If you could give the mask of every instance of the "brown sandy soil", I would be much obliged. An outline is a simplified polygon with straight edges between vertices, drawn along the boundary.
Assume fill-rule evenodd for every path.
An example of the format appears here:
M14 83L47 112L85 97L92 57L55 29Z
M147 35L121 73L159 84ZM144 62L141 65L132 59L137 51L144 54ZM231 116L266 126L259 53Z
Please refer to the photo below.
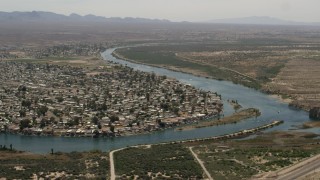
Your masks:
M298 179L299 180L316 180L320 179L320 170L318 167L318 169L307 175Z
M254 79L261 78L260 76L264 76L264 74L261 74L261 68L271 68L283 65L287 61L281 58L282 57L287 55L277 51L272 54L266 54L266 56L260 55L266 51L254 50L249 51L225 51L203 52L185 52L177 54L177 56L189 61L196 62L202 64L219 67L238 72L238 73L249 77Z
M26 55L25 52L21 51L11 51L10 54L15 55L18 57L24 57Z
M307 122L303 124L303 128L316 128L316 127L320 128L320 121L311 121Z
M279 101L280 102L289 104L290 103L293 101L291 98L283 98L285 97L278 95L274 94L269 96Z
M311 107L320 106L320 60L304 59L295 59L297 60L292 60L287 63L285 67L281 71L273 80L264 87L264 89L273 93L281 94L289 96L293 99L292 105L302 109L309 110Z
M308 110L312 107L316 106L320 106L320 62L318 52L316 51L311 52L307 51L274 51L270 52L258 50L254 50L250 51L227 51L205 52L189 52L177 53L176 55L186 60L208 65L226 68L231 71L231 70L255 79L261 79L263 84L263 78L271 79L272 81L263 86L263 90L275 94L273 97L282 102L291 104L296 107ZM275 78L271 78L276 75L278 67L281 69L279 73Z
M93 56L78 56L76 57L70 57L73 59L67 60L52 60L48 59L51 63L60 64L67 63L71 65L76 65L83 66L81 65L87 66L103 64L105 64L105 61L100 59Z
M13 153L10 151L1 151L0 161L2 159L6 159L14 157L15 158L20 158L25 157L36 158L40 157L40 155L28 153L29 152L17 152Z
M13 59L9 59L5 61L16 61L23 62L42 63L46 63L60 65L67 65L79 67L90 67L94 68L100 66L107 66L106 61L103 60L99 58L92 56L76 56L74 57L65 57L65 59L61 60L54 59L54 58L38 59L27 59L29 58L21 59L17 59L19 60Z

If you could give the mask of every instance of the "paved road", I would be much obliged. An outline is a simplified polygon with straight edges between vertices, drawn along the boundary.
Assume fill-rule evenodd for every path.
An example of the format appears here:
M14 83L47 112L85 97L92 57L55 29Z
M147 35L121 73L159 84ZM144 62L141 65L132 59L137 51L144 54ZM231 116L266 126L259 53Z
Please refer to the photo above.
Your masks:
M191 149L194 147L189 147L189 149L194 157L195 157L198 162L207 176L209 180L213 180L213 179L210 174L207 170L202 161L203 160L201 160L198 158L196 153L193 153L195 152Z
M304 162L303 161L301 165L299 162L300 166L298 168L292 171L285 174L281 175L276 179L279 180L289 180L298 179L298 178L303 176L315 170L316 169L320 168L320 157L318 154L318 156L314 158L310 161Z
M295 180L301 178L302 178L306 175L312 172L316 169L320 169L320 154L317 155L302 161L289 167L276 171L271 172L267 172L259 175L254 176L250 179L259 180Z

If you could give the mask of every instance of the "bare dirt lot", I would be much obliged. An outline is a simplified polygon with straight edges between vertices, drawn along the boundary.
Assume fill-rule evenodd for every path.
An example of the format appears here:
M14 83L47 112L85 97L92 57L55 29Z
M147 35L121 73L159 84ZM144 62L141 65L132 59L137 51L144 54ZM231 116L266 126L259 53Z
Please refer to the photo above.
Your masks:
M272 92L277 94L281 94L293 100L290 104L296 107L302 108L303 109L308 110L312 107L320 106L320 59L296 59L288 62L278 75L269 83L263 88L269 90Z

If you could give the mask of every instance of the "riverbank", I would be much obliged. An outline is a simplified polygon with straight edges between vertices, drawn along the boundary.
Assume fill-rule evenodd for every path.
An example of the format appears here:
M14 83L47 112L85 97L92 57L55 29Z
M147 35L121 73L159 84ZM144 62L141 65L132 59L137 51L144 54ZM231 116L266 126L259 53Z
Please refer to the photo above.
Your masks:
M272 79L272 81L268 82L263 89L265 91L269 93L278 94L282 95L291 99L290 106L308 111L314 107L320 107L320 95L319 97L320 89L320 85L319 80L320 74L319 67L320 69L319 55L311 55L316 52L319 54L319 51L312 52L306 51L304 56L298 59L294 58L286 63L284 68L282 68L275 78Z
M177 68L172 66L162 65L158 65L147 63L145 63L137 61L130 59L127 58L121 55L115 51L114 51L110 54L116 58L133 63L149 66L158 68L162 68L170 70L176 72L178 72L190 74L197 77L203 77L218 80L220 80L219 81L223 79L215 78L212 76L208 75L208 74L201 71L197 71L193 69L187 68ZM226 81L228 80L223 80Z
M236 175L247 176L249 177L260 172L268 171L279 167L275 165L282 165L283 161L277 159L286 158L291 162L284 165L297 161L297 157L310 156L313 151L301 151L302 147L317 149L318 145L310 139L299 140L299 145L290 143L286 145L281 144L282 140L289 139L292 141L292 137L287 136L284 131L282 135L271 133L264 133L252 139L243 140L237 140L239 139L273 126L281 124L281 121L275 121L270 124L225 135L186 141L176 141L167 143L149 144L130 146L113 150L108 153L96 151L85 152L81 153L77 152L67 153L56 153L44 155L40 155L22 152L18 153L7 151L0 151L1 156L0 160L4 160L7 162L1 164L0 167L10 168L11 166L12 171L8 171L0 177L8 177L17 178L30 173L37 174L37 177L64 178L70 177L105 178L128 178L133 175L144 177L153 175L157 177L173 175L177 174L178 170L185 180L191 178L195 172L199 172L199 180L203 175L201 169L195 169L196 165L193 158L185 158L189 155L188 147L194 147L192 149L199 159L203 161L210 174L219 177L213 172L220 168L227 166L232 169L238 167L238 163L242 163L240 167L243 171L236 171ZM256 169L260 169L251 174L247 174L248 168L247 164L256 164ZM66 161L72 161L59 166L62 168L54 169L50 168L47 163L57 165ZM216 169L212 169L211 163L217 163ZM186 171L186 165L194 167ZM277 154L277 156L265 155L271 153ZM59 169L63 168L71 168L65 171ZM167 171L163 167L167 167L171 171ZM218 162L230 162L227 164ZM80 163L77 166L73 163ZM300 132L296 132L298 137ZM69 167L72 163L74 167ZM44 174L42 170L47 170ZM228 139L237 139L233 141ZM212 158L213 155L218 158ZM247 153L247 156L242 155Z
M116 51L116 50L112 52L112 56L113 56L116 58L124 60L130 62L138 64L146 65L148 66L160 68L164 68L172 71L186 73L191 74L198 77L203 77L217 80L221 80L223 79L213 77L208 74L201 71L197 71L193 69L180 68L172 67L174 66L162 65L158 65L147 63L145 63L137 61L127 58L124 56L120 54ZM267 93L269 96L279 101L279 102L288 104L288 105L293 102L293 100L288 98L286 99L279 95L277 95L274 91L274 94L269 94ZM265 93L264 89L258 88L259 89L255 88L253 89L259 90L264 93ZM308 110L301 108L302 109L306 111ZM226 81L228 80L224 80L222 81ZM245 84L244 85L245 87Z
M140 145L123 148L111 151L110 154L110 163L111 179L116 179L117 176L126 179L133 176L137 176L142 178L163 176L170 178L178 177L186 179L198 177L195 179L203 179L200 167L195 163L194 159L191 155L196 155L193 151L189 151L192 145L202 144L202 146L207 145L213 142L221 142L230 139L245 137L261 130L275 126L284 123L281 121L274 121L271 123L266 125L229 134L207 138L195 139L180 141L176 141L165 143L161 143L149 145ZM143 167L141 162L140 158L143 158ZM202 169L206 169L204 165L201 165ZM210 177L209 171L205 173ZM197 158L199 163L201 161Z
M306 129L311 128L320 128L320 121L312 121L308 122L306 122L301 126Z
M109 150L142 144L165 142L169 142L179 140L216 136L262 125L269 122L273 119L283 119L285 123L283 125L275 127L274 130L281 131L286 131L300 125L309 120L309 116L306 112L291 108L284 104L279 102L256 90L247 88L243 86L224 81L220 81L199 77L184 73L175 72L161 68L154 68L117 59L111 55L115 48L111 48L102 53L105 60L111 61L115 63L125 65L139 71L149 72L176 79L184 83L189 84L205 91L219 92L225 100L230 99L238 100L245 107L258 107L264 113L256 119L252 118L246 121L242 121L241 123L224 125L224 127L216 126L205 128L198 128L191 131L183 131L177 132L171 129L164 131L145 134L141 135L113 138L66 138L58 137L36 136L29 136L6 134L0 134L0 142L8 146L12 144L18 149L35 153L48 153L52 147L58 151L66 152L77 151L88 151L94 149L99 149L104 151ZM231 114L235 111L227 106L223 112L227 115Z
M51 64L25 63L1 62L0 67L7 70L2 73L5 78L3 82L4 89L13 89L12 91L0 90L0 95L4 97L0 102L0 131L30 135L35 135L77 137L94 137L105 136L110 137L149 133L197 120L199 116L218 115L223 109L221 98L217 93L201 90L172 78L164 76L159 76L154 73L135 71L131 68L110 63L103 66L96 66L92 69ZM6 108L13 104L22 104L13 108ZM39 85L38 81L45 82ZM27 77L20 74L28 74ZM60 82L66 82L61 84L57 87ZM34 94L38 94L37 99ZM8 72L16 72L12 74Z
M270 96L270 97L275 99L282 103L284 103L289 104L293 102L293 100L289 98L284 98L283 96L275 94L272 94L268 96Z
M161 47L158 51L154 48L139 48L135 47L136 49L131 48L125 49L120 48L118 51L116 50L113 55L121 59L132 62L145 65L164 68L174 71L188 73L197 76L232 82L236 84L240 84L260 91L269 94L283 103L289 104L289 106L308 111L313 107L318 106L319 98L316 92L317 88L314 93L312 88L302 89L301 84L308 82L307 87L314 87L317 81L314 70L307 75L309 76L296 78L297 74L296 72L295 75L290 74L283 80L281 80L281 73L286 72L287 66L291 66L292 62L282 61L280 62L268 59L270 62L260 58L262 65L256 60L252 68L248 68L249 64L251 64L245 61L241 64L232 65L229 69L224 67L231 64L223 64L221 61L217 60L217 64L222 63L219 67L210 61L215 58L212 58L206 59L206 53L194 53L188 52L183 56L172 55L173 49L169 51L165 50L161 51ZM241 67L251 75L249 76L237 71L241 71ZM313 65L317 66L316 63L307 62L309 69ZM288 78L292 84L280 83L283 81L287 81ZM275 82L273 81L280 78L279 82ZM279 91L282 97L278 97ZM308 66L301 63L303 67ZM308 79L313 79L313 81L306 80ZM254 68L253 72L249 71ZM234 57L238 59L242 57ZM299 93L293 93L292 91L297 92ZM157 57L158 54L161 58ZM162 63L161 59L164 59ZM220 53L217 52L216 55ZM189 58L194 56L194 58ZM173 61L178 61L174 63Z
M233 115L225 117L221 119L214 120L208 121L201 121L196 124L189 125L176 128L176 130L182 131L195 129L196 128L202 128L212 126L216 126L229 124L236 123L249 118L256 117L260 116L261 114L259 110L254 108L248 108L250 109L245 109L235 113Z

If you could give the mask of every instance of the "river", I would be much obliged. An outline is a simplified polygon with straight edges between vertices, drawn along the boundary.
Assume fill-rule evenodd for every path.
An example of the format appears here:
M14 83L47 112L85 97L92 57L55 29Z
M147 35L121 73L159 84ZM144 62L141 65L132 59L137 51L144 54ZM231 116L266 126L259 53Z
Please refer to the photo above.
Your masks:
M112 47L101 54L105 60L111 61L131 67L137 70L148 72L153 72L159 75L165 75L168 77L172 77L201 89L216 92L221 95L224 102L224 114L228 115L234 112L233 108L225 101L228 99L236 99L245 108L253 107L260 109L262 114L259 118L254 118L234 124L190 130L191 131L174 131L173 129L147 134L124 137L108 138L87 138L83 137L79 138L72 137L28 136L8 134L0 134L0 145L8 145L12 144L14 148L35 153L49 153L52 147L56 151L68 152L75 151L86 151L94 149L99 149L103 151L107 151L133 145L155 143L196 138L201 138L231 133L241 130L260 126L269 123L274 120L284 120L283 124L265 131L284 130L291 130L306 121L309 121L308 113L304 111L290 108L286 103L283 103L259 91L225 81L221 81L199 77L185 73L177 72L161 68L153 67L129 62L118 59L112 56L112 52L116 49ZM309 129L303 131L317 132L319 129Z

